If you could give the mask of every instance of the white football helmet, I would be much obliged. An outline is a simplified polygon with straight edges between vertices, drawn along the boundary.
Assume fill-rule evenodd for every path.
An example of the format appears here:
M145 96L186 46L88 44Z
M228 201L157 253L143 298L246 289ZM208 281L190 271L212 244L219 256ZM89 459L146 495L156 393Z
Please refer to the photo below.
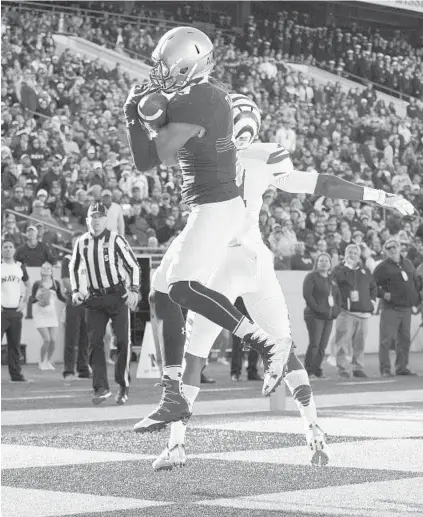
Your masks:
M167 93L172 93L181 89L189 85L189 83L198 78L208 75L214 67L213 48L213 44L206 34L196 28L190 27L177 27L165 33L161 38L152 54L152 58L154 65L150 72L150 77L154 86Z
M230 94L230 99L231 97L234 125L234 136L236 144L236 148L239 150L247 149L254 141L257 137L259 133L261 125L261 117L260 112L255 102L245 95L239 94Z

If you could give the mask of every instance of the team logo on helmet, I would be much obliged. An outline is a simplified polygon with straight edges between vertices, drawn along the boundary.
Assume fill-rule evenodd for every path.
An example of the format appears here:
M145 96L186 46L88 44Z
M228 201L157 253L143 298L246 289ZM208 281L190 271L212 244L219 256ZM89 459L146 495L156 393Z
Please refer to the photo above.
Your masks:
M150 76L152 83L166 93L172 93L184 88L196 79L203 77L211 72L215 64L213 56L213 45L208 36L201 31L192 27L178 27L169 31L162 36L152 54L152 58L154 65L150 72Z
M231 94L232 107L234 126L234 136L236 143L236 147L241 150L248 148L257 137L259 133L261 125L261 117L260 112L255 102L245 95L239 94Z

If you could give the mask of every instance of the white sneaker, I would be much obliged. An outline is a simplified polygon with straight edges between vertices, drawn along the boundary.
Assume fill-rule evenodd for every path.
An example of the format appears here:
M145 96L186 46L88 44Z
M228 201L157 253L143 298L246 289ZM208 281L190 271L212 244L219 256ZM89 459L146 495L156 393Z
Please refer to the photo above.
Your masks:
M47 369L50 370L55 370L55 367L53 363L49 361L47 361Z
M152 466L155 471L172 470L174 466L181 468L185 466L186 462L186 456L184 444L177 444L170 450L167 446L164 450L153 463Z
M245 346L252 348L258 351L262 356L264 368L264 381L262 391L263 396L269 396L278 386L281 382L286 372L287 363L291 352L293 343L290 338L274 338L261 329L260 329L244 337L243 341Z
M309 428L306 432L306 436L307 444L311 452L311 464L317 466L326 466L329 462L329 449L328 445L326 441L326 436L320 427L316 424L311 424Z
M222 357L218 357L217 359L217 363L227 366L230 364L227 360L226 358Z
M38 364L38 368L39 370L43 370L44 371L49 370L49 367L46 361L42 362L39 362Z

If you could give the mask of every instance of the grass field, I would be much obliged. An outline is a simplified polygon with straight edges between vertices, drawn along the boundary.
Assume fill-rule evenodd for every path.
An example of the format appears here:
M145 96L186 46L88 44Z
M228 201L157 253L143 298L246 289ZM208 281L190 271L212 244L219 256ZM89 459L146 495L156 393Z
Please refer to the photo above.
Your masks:
M89 381L76 381L70 386L65 386L58 372L39 372L32 367L27 367L27 374L35 383L21 386L7 383L7 370L2 368L2 516L7 517L52 517L76 515L82 517L148 517L167 515L210 517L266 517L270 516L309 517L333 516L394 517L423 516L423 377L381 380L377 375L373 357L369 382L340 382L331 372L328 380L313 383L323 428L328 433L331 452L331 465L322 468L310 466L301 423L290 398L284 414L270 413L268 401L260 396L260 382L243 382L233 386L228 379L226 367L210 364L209 374L218 380L217 384L205 386L198 399L197 414L191 419L187 437L188 462L185 468L166 472L154 472L150 464L166 445L168 431L149 436L133 434L132 425L154 406L160 395L152 380L136 380L131 389L129 405L117 407L111 399L98 409L90 406ZM413 354L415 368L423 374L423 354Z

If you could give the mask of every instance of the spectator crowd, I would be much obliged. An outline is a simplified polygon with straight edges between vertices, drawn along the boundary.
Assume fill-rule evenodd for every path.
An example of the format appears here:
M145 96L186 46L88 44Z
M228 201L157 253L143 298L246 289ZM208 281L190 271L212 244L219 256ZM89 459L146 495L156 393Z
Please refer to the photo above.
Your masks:
M148 54L166 28L166 15L160 14L161 22L147 26L122 25L112 12L93 19L80 14L38 13L6 7L2 11L2 142L1 159L2 181L2 237L11 236L21 254L25 251L43 262L57 253L53 245L68 247L73 233L84 229L87 207L100 198L109 208L109 225L127 236L133 247L166 248L185 225L190 209L181 203L181 174L178 168L161 166L142 174L133 167L121 112L131 81L118 62L112 70L68 49L59 56L52 36L54 32L72 31L121 52L132 51ZM420 93L422 64L421 52L397 36L391 41L359 33L356 27L346 30L311 28L283 13L273 22L248 18L241 36L228 37L225 31L231 24L230 16L222 16L214 20L218 29L213 36L216 49L215 77L232 90L252 96L262 112L261 141L279 143L289 150L296 168L335 174L355 182L404 195L423 211L423 105ZM359 244L364 260L381 261L386 240L396 235L404 254L417 266L423 261L423 228L418 217L404 219L371 205L289 194L269 188L264 195L260 226L264 240L274 254L276 268L311 270L317 254L328 252L334 267L349 244ZM369 59L372 64L357 74L378 82L373 73L375 63L410 76L411 99L404 118L396 114L395 105L379 99L370 82L362 92L358 87L344 92L339 82L320 84L289 66L284 60L293 57L310 63L318 61L331 69L331 61L348 60L352 49L354 60ZM189 22L195 17L185 8L169 18ZM323 52L318 51L321 40L326 44ZM35 218L30 223L20 215ZM249 48L256 38L259 44Z

